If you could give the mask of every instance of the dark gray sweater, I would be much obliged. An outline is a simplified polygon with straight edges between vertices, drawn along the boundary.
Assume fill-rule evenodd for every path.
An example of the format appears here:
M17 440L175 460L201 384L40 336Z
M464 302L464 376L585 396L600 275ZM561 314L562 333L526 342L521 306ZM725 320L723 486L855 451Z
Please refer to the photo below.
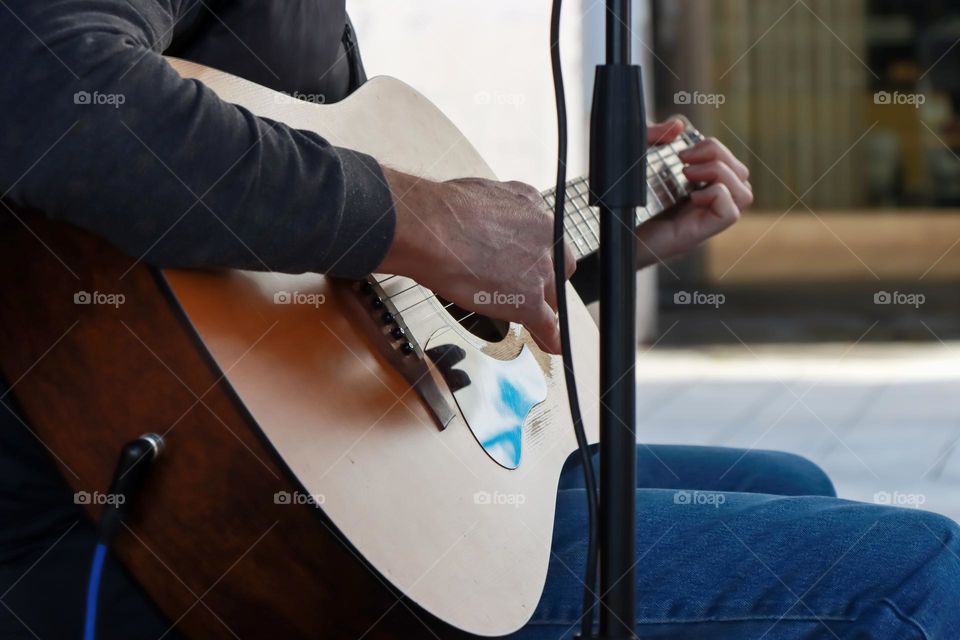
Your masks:
M275 89L330 102L342 98L350 89L351 68L343 38L346 17L343 0L184 0L6 0L0 8L0 56L4 70L0 82L0 195L15 203L73 223L106 238L125 252L161 267L228 267L291 272L316 271L351 277L366 275L380 263L392 239L396 216L381 168L372 157L332 146L320 136L257 117L239 107L224 102L197 81L181 79L160 55L165 51L245 77ZM205 6L217 7L215 16Z

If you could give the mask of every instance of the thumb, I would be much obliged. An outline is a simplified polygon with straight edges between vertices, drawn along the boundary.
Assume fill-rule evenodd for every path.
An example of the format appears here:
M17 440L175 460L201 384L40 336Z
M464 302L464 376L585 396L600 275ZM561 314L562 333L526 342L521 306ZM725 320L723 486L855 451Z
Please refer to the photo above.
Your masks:
M654 145L665 144L671 142L683 131L684 126L683 121L673 118L660 123L651 123L647 125L647 144Z

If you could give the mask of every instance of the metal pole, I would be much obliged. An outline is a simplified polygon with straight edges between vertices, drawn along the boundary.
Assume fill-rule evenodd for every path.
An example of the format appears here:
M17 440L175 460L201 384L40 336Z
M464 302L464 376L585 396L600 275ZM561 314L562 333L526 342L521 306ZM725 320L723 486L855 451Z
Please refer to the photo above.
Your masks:
M646 136L640 68L631 64L630 0L607 0L606 29L606 64L598 67L591 126L591 199L600 207L600 398L600 490L599 637L606 640L635 639L635 495L636 477L635 378L634 374L636 342L635 249L635 207L645 205L646 191Z

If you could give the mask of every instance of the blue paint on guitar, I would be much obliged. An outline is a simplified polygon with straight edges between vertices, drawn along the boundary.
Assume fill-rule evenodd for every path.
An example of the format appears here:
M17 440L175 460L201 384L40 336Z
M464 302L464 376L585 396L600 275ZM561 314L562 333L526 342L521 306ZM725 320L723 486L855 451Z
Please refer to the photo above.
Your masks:
M466 422L481 446L496 462L509 469L518 468L522 455L523 425L531 409L547 398L547 386L545 378L530 349L525 345L515 359L508 361L498 360L487 355L458 336L453 336L446 332L444 341L430 342L428 348L442 350L448 345L458 345L456 362L451 364L457 384L450 387Z
M515 427L506 429L486 440L481 441L481 445L488 451L496 449L500 450L509 468L516 468L519 464L521 456L522 426L528 412L536 403L531 404L529 399L514 385L507 378L500 378L499 382L501 389L500 404L505 414L512 414L516 419Z

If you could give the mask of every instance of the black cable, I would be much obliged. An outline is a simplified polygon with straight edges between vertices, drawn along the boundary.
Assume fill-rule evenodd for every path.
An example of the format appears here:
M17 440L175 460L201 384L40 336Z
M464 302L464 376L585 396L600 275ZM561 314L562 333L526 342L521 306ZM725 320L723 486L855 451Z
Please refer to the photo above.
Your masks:
M567 125L565 99L559 45L559 36L562 0L553 0L550 26L551 58L558 124L558 149L554 212L554 265L556 292L565 378L571 414L585 480L588 514L588 546L584 582L581 627L581 638L592 638L597 572L597 506L599 497L588 442L584 431L578 397L572 356L567 307L564 246L564 218L567 146Z

